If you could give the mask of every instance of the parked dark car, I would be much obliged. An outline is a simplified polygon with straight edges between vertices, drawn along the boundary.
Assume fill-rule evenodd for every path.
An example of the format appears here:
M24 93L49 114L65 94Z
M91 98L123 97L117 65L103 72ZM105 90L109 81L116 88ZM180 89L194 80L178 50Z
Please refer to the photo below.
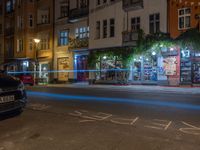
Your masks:
M26 92L24 86L23 82L16 78L11 76L7 75L6 74L4 71L0 71L0 114L3 114L9 112L22 112L22 111L26 104L27 100Z

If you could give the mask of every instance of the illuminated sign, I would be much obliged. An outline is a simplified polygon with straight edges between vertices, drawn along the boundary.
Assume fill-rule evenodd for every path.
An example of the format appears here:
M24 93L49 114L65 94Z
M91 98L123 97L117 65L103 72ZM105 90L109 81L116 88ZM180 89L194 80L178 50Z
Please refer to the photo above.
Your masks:
M195 53L195 57L200 57L200 53Z

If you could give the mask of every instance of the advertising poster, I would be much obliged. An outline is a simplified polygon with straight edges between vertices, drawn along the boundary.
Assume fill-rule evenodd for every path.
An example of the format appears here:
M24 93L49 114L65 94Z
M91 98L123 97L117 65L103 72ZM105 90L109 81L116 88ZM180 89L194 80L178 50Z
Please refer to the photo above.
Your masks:
M69 62L69 58L67 57L64 58L59 58L58 61L58 70L62 72L59 72L58 75L58 80L61 81L67 81L69 77L69 72L63 72L66 71L70 69L69 65L70 67Z
M164 66L165 74L168 76L172 76L177 74L177 58L175 57L168 57L164 59L163 62L164 62Z

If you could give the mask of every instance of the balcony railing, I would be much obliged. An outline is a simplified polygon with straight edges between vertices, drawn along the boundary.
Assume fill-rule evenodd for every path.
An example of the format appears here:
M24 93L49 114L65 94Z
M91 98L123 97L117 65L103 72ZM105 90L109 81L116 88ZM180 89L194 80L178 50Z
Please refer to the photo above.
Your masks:
M142 9L143 7L143 0L123 0L123 9L126 11L133 10Z
M38 50L37 54L37 58L52 58L52 51L50 50Z
M137 44L138 36L138 32L130 31L131 32L127 31L124 31L122 34L123 46L136 46Z
M77 20L88 16L89 14L89 8L87 7L85 8L78 8L70 10L69 17L69 22L73 22Z
M79 49L88 48L89 44L89 42L88 38L81 39L77 39L73 38L73 40L71 37L69 44L69 48L72 49Z

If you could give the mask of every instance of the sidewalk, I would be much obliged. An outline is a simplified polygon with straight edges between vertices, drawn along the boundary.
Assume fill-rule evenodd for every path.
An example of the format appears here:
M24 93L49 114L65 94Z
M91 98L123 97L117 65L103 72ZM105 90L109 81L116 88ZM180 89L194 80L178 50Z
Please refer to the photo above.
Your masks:
M161 86L143 85L129 85L125 86L107 85L89 85L89 84L85 82L83 83L65 84L50 84L46 85L34 86L35 87L52 87L69 88L90 88L103 89L107 89L121 91L126 91L133 92L131 91L146 92L151 92L153 93L158 92L171 93L188 94L200 94L200 87L169 87Z

